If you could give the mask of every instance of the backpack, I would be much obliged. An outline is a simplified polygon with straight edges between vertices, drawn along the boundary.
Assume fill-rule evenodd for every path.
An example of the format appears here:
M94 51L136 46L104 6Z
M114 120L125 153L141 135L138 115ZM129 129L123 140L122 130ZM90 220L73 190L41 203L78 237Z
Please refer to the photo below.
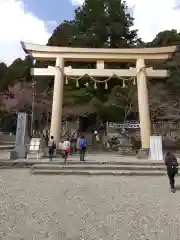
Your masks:
M85 149L86 147L86 141L83 139L81 139L79 143L80 149Z
M179 166L177 159L173 154L170 159L170 166L172 171L176 174L178 173L178 164Z
M178 172L178 165L179 165L176 157L174 155L173 163L174 173L177 174Z
M53 140L51 148L54 150L56 149L56 144Z
M172 161L172 166L176 168L178 168L178 164L179 165L176 157L174 155Z

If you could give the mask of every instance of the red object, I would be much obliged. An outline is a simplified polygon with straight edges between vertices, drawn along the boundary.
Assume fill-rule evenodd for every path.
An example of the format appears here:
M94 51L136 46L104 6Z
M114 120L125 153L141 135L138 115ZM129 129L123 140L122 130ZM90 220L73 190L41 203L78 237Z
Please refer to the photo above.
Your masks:
M70 153L70 148L67 148L66 151L68 153Z

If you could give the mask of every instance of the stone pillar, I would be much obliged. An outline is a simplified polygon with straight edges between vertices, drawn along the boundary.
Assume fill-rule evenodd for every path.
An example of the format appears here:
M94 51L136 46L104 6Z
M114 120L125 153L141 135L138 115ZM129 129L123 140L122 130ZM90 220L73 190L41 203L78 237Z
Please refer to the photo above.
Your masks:
M138 98L139 116L140 122L141 142L142 150L144 150L148 152L150 145L151 125L149 112L148 95L147 83L145 69L141 69L144 67L145 67L145 63L144 59L140 58L141 59L137 59L136 65L137 75L137 86Z
M60 139L61 124L62 112L63 94L64 76L63 74L64 70L64 62L63 58L59 57L57 57L56 62L56 71L54 81L53 101L52 106L51 125L50 132L50 136L54 136L54 140L55 139L57 144L59 143Z

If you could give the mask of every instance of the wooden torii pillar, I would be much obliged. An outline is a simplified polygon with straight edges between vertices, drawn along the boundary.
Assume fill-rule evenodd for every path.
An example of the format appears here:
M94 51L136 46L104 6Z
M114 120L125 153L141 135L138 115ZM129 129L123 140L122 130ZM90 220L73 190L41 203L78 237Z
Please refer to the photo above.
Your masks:
M52 110L51 119L50 136L54 136L56 142L60 142L61 121L62 117L62 112L63 98L63 94L64 76L64 59L59 57L57 57L56 62L56 67L54 73L54 86L53 97Z

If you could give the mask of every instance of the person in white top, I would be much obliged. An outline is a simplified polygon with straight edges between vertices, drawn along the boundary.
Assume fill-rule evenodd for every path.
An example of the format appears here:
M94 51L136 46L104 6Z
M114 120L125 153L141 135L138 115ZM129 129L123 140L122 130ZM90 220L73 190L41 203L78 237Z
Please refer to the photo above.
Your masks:
M95 130L94 133L95 138L96 142L99 142L100 141L99 134L97 130Z
M66 150L68 148L70 148L70 141L69 140L65 140L63 143L63 149Z
M64 158L65 152L64 145L64 141L62 141L64 140L60 141L59 146L60 152L62 157Z
M70 152L70 142L67 138L63 143L63 147L62 145L64 152L65 150L65 157L64 155L65 159L64 162L67 163L67 159Z
M50 138L48 145L49 149L49 159L51 163L52 161L52 160L54 153L56 149L56 143L53 136L51 136L51 140Z

